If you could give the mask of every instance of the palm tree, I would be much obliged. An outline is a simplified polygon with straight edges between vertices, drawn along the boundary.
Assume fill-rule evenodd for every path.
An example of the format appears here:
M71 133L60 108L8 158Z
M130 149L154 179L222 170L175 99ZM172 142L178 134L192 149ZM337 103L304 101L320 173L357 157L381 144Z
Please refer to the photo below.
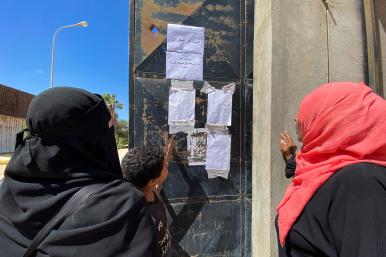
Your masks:
M104 93L106 94L102 94L102 98L103 97L105 101L109 108L110 107L111 107L115 109L123 109L124 106L122 102L121 104L116 98L116 94L112 94Z
M110 112L113 119L113 123L114 127L117 127L118 123L118 115L116 111L118 109L123 109L124 105L116 99L116 94L110 94L106 93L101 95L103 97Z

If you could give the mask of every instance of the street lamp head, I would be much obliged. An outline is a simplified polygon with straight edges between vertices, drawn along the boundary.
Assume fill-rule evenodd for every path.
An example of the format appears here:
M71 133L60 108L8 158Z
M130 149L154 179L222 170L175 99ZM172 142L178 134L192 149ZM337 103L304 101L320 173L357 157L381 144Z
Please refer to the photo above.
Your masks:
M52 46L51 63L51 81L50 88L53 88L54 82L54 52L55 38L57 33L62 30L67 28L78 27L76 26L83 27L87 27L88 25L87 21L81 21L81 22L74 24L63 26L57 29L54 34L53 37L52 42Z
M87 27L88 25L87 21L82 21L76 24L78 25L76 26Z

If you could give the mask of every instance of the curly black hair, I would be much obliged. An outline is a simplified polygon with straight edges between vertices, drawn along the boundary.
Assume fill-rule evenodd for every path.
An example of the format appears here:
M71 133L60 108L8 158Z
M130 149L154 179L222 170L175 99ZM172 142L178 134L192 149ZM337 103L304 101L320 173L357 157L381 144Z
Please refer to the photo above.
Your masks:
M151 179L155 179L159 177L163 168L164 158L164 153L163 148L156 146L143 146L130 149L126 154L122 160L121 165L123 174L134 186L142 188L146 186Z

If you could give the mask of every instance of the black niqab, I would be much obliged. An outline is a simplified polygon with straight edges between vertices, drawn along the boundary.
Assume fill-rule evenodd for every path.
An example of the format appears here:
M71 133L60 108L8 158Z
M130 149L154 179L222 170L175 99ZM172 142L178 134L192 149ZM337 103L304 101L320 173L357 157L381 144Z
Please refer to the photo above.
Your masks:
M96 256L150 256L153 235L152 226L143 195L122 178L113 128L108 127L110 114L102 97L80 89L70 88L54 88L41 93L32 100L27 115L28 136L22 140L18 140L15 151L5 171L5 178L0 193L0 245L2 257L21 256L35 235L57 212L70 197L80 188L93 183L104 183L103 188L92 196L68 219L41 244L37 256Z

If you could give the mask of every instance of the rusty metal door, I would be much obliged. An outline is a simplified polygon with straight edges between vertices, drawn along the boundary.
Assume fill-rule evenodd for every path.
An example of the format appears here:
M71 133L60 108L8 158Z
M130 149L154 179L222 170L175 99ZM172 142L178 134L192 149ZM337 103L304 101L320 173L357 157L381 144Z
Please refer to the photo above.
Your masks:
M130 11L130 38L129 135L129 147L146 144L157 144L164 145L168 137L168 94L170 82L165 77L166 28L168 23L205 27L204 79L215 87L221 87L231 82L236 82L236 90L233 98L232 125L229 129L232 135L231 168L229 179L225 180L220 178L208 179L204 166L187 166L186 136L178 137L174 158L169 167L169 176L164 186L163 195L167 206L173 239L173 256L230 256L234 257L251 256L251 189L252 103L253 23L254 8L252 0L131 0ZM198 93L204 84L195 80L196 96L196 128L205 127L207 95ZM151 30L155 25L159 31Z

